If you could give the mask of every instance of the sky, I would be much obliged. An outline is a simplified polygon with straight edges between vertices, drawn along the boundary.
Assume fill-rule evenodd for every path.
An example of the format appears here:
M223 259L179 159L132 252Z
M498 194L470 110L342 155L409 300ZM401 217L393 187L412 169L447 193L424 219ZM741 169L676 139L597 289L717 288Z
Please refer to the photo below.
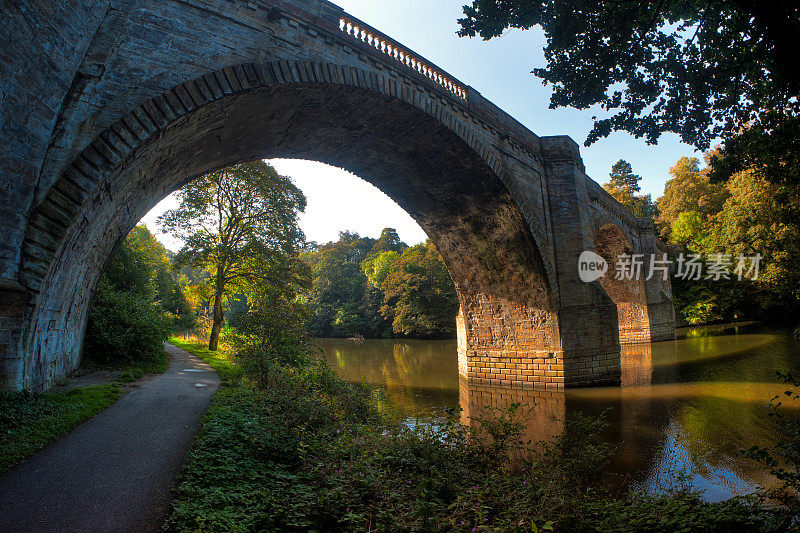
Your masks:
M630 162L635 173L642 176L642 194L652 194L654 199L662 195L670 167L682 156L699 156L693 148L680 142L674 134L665 134L654 147L625 133L615 133L589 147L582 146L592 126L591 111L568 108L548 109L551 89L529 72L544 65L544 35L540 30L512 31L490 41L457 37L457 20L462 15L461 6L469 0L337 0L333 1L351 14L403 44L476 90L538 135L570 135L580 146L587 174L600 184L607 181L611 166L621 158ZM308 240L322 243L337 239L339 231L350 230L365 236L378 237L383 227L394 227L405 242L415 244L425 240L425 234L403 210L377 189L359 178L342 170L313 162L294 160L271 160L271 164L282 174L292 177L308 197L308 206L301 218L301 225ZM177 206L174 197L168 197L142 219L151 230L157 230L156 217L164 211ZM167 247L177 250L181 243L161 234L157 234Z

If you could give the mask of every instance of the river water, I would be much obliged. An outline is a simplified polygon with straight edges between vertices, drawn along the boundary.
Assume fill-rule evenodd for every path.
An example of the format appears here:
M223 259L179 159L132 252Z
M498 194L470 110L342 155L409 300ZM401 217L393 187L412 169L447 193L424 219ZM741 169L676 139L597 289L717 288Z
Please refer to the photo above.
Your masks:
M614 486L657 493L669 489L681 479L703 492L708 500L717 501L753 491L759 484L770 484L771 478L761 467L741 455L740 450L754 444L767 445L776 434L765 404L787 389L776 377L776 371L799 373L800 367L800 343L789 331L764 329L753 323L678 330L678 340L622 347L623 386L568 390L563 394L471 385L458 377L456 341L316 339L328 360L344 379L380 384L385 388L389 401L417 419L443 407L462 407L462 422L469 423L470 417L480 416L483 406L507 407L513 401L531 406L526 436L534 441L548 440L563 430L563 420L568 413L579 412L597 415L605 411L609 424L604 437L616 450L607 479Z

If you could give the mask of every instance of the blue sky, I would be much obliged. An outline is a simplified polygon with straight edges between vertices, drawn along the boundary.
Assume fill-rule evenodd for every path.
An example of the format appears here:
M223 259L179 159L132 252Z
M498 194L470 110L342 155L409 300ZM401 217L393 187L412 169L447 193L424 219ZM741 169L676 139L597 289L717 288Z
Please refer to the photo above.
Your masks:
M592 125L592 112L566 108L548 110L550 91L530 71L544 65L543 48L546 40L540 30L512 31L499 38L486 42L478 38L470 39L456 37L461 7L467 0L338 0L334 2L351 14L405 45L474 88L538 135L568 135L582 145ZM308 197L308 209L300 220L308 239L323 242L336 239L338 232L347 229L369 236L378 236L382 227L395 227L406 242L415 243L425 239L424 234L411 218L382 193L362 180L345 172L315 163L296 161L272 161L280 173L293 177ZM664 135L657 146L649 146L642 140L623 133L616 133L588 148L582 147L581 151L588 175L600 183L606 181L611 167L617 160L624 159L631 163L635 172L643 177L642 190L656 198L662 194L665 182L669 179L668 170L680 157L696 155L692 147L681 143L673 134ZM169 197L143 219L155 231L155 216L176 204ZM178 249L181 244L159 235L168 247Z

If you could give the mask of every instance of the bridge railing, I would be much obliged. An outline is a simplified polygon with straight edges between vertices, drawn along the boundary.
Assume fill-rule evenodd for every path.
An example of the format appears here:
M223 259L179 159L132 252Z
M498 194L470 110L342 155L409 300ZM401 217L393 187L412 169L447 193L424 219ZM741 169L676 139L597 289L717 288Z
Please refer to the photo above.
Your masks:
M401 44L356 18L344 14L340 17L339 26L340 31L386 55L398 62L426 77L460 99L466 101L468 94L467 88L453 77Z
M380 54L388 64L394 63L404 70L408 69L410 75L434 83L451 96L453 101L467 108L472 115L518 148L535 157L539 156L541 146L538 136L494 104L485 98L476 90L387 35L346 12L339 6L326 0L283 0L278 3L280 10L291 14L328 32L339 35L346 41L352 42L359 49Z
M414 77L419 77L437 85L452 97L453 101L467 108L472 115L518 148L538 158L540 152L540 141L538 136L483 96L476 90L387 35L344 11L341 7L326 0L292 0L278 2L280 9L329 32L340 35L345 41L353 42L357 49L377 53L384 57L388 64L394 63Z

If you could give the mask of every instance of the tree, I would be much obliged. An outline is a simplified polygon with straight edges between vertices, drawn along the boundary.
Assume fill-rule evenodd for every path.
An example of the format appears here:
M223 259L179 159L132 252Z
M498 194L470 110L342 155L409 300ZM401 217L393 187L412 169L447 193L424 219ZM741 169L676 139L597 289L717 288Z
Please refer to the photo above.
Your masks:
M172 315L174 319L184 325L192 324L194 317L193 311L176 276L172 271L170 253L156 238L144 224L134 227L109 261L103 275L109 288L114 291L130 293L154 302L163 310Z
M729 257L731 270L737 265L740 254L747 257L761 255L758 281L739 279L735 273L728 279L673 280L673 290L676 306L690 323L711 319L774 318L792 315L786 311L796 309L800 303L800 272L797 267L800 262L800 186L792 184L774 184L753 171L736 173L726 184L715 184L710 180L706 171L699 168L699 160L695 158L681 158L670 171L673 177L665 186L665 195L656 201L660 209L659 222L671 242L684 245L691 253L704 255L707 261L712 253Z
M159 267L168 263L163 246L158 242L145 225L138 225L132 229L109 260L103 275L110 288L116 292L123 292L135 294L149 299L153 298L155 289L154 278Z
M623 190L632 195L640 191L640 186L641 176L634 174L632 170L632 166L625 160L620 160L612 166L612 170L610 176L609 186L618 189Z
M268 277L263 268L272 261L297 252L305 239L298 223L298 214L305 210L306 201L303 194L288 177L280 176L274 168L261 161L230 166L197 178L178 192L179 207L162 215L159 220L163 230L184 241L184 246L175 257L176 267L187 266L209 270L212 274L209 281L213 290L212 323L208 349L216 351L223 320L223 301L230 287L239 282L251 283Z
M362 269L368 280L371 285L376 288L381 288L390 271L392 264L401 256L397 251L391 250L371 255L361 263Z
M401 239L394 228L384 228L381 233L380 237L371 249L371 254L379 254L385 252L401 252L408 247Z
M106 270L105 275L118 291L133 292L154 302L164 311L170 314L172 321L185 327L192 327L195 322L194 312L172 268L172 260L173 256L144 224L135 227L127 236L123 244L115 254Z
M347 337L361 335L367 338L388 338L393 336L448 337L454 335L454 319L458 304L454 286L440 256L431 243L410 248L392 236L395 230L385 229L380 239L363 238L354 233L342 232L338 241L325 244L304 252L302 257L310 264L314 278L313 288L309 294L308 307L313 317L310 329L314 336Z
M673 223L671 229L671 241L677 244L681 244L686 246L693 251L702 252L708 248L709 229L702 215L696 211L685 211L680 213Z
M194 327L197 321L194 310L187 297L184 288L176 277L176 273L172 271L171 264L158 267L156 272L155 281L155 300L163 310L173 316L174 324L182 328L187 329Z
M700 170L698 158L681 157L669 171L672 178L665 185L664 195L655 202L659 213L656 222L660 229L663 237L668 237L671 229L681 213L691 211L698 214L702 223L707 224L713 216L719 212L730 194L724 184L711 183L707 172Z
M392 263L390 271L383 284L384 302L381 312L387 319L391 319L393 331L397 334L420 337L443 337L452 336L455 331L455 318L459 308L459 304L454 285L438 251L431 242L427 242L407 249Z
M612 170L610 174L610 181L602 186L610 194L635 216L641 218L652 218L656 211L650 195L637 195L636 193L640 191L640 186L641 176L634 174L631 165L624 160L620 160L612 166Z
M229 323L236 330L238 343L235 355L245 373L257 379L262 385L266 383L270 370L276 364L296 364L307 359L310 347L307 331L308 310L299 297L311 288L311 272L309 266L296 254L274 258L260 268L261 276L254 282L240 284L241 295L237 305L231 307Z
M797 206L800 206L800 187L787 185L776 185L759 176L754 172L742 172L735 175L727 185L731 194L718 215L714 236L716 249L735 256L742 254L749 256L759 254L763 256L758 285L763 289L759 300L765 310L771 307L782 310L797 308L800 297L800 222Z
M163 305L157 298L159 284L158 279L162 272L169 274L166 251L145 226L141 224L133 229L111 257L101 278L90 305L84 342L84 354L91 359L104 362L152 360L163 354L163 343L169 335L170 322Z
M589 145L617 130L626 131L654 145L662 134L670 131L695 148L706 150L719 138L725 143L722 152L711 159L715 179L725 179L744 169L755 170L772 181L800 180L800 59L796 51L796 38L800 33L800 3L793 1L707 0L622 2L615 0L474 0L471 6L464 6L465 17L459 20L461 37L478 35L487 40L502 34L508 28L542 27L547 39L545 68L536 68L532 72L554 88L550 108L565 106L602 111L605 116L597 117L585 143Z
M311 330L313 335L322 337L329 336L347 337L360 334L366 337L382 337L388 327L386 322L378 312L382 299L378 289L370 285L361 265L369 256L378 241L368 237L360 237L357 233L341 232L337 242L331 242L305 252L303 256L311 266L314 279L313 288L309 294L308 304L312 313Z

